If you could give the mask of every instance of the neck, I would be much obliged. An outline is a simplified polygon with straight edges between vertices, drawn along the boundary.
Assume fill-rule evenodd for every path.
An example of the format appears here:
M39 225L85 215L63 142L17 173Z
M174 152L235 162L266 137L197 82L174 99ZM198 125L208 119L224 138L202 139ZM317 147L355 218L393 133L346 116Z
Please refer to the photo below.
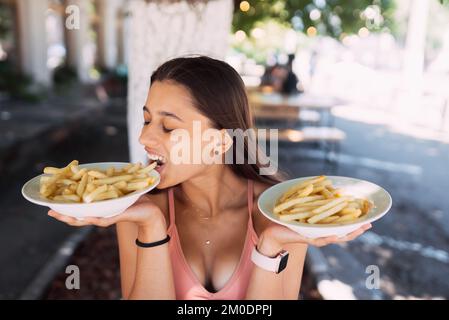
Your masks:
M210 217L214 217L227 208L237 205L238 199L237 195L240 194L237 190L247 190L247 179L236 176L228 166L224 165L213 165L207 172L182 183L180 187L181 197L191 205L203 211L210 213Z

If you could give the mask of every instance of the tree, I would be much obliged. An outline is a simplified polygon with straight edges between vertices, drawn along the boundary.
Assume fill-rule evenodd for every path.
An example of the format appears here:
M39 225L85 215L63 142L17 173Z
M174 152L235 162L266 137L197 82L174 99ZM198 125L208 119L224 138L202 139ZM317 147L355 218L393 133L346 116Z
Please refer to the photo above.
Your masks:
M349 34L358 32L361 28L365 27L370 31L375 31L386 30L394 32L394 26L392 17L395 8L394 0L288 0L248 0L246 1L234 0L235 8L234 12L233 31L242 30L248 33L253 29L257 22L262 22L266 20L273 19L298 31L302 31L307 32L309 27L314 27L313 32L318 34L331 36L337 38L344 34Z

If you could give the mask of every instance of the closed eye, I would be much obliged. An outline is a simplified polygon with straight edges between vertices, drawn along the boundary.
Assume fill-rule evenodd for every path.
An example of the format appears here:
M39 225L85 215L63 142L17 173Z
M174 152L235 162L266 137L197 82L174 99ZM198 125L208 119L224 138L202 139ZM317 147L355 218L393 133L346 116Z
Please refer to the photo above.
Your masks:
M175 129L169 129L164 126L162 126L162 128L163 132L168 133L174 130ZM151 121L144 121L143 124L145 126L151 123L149 122Z

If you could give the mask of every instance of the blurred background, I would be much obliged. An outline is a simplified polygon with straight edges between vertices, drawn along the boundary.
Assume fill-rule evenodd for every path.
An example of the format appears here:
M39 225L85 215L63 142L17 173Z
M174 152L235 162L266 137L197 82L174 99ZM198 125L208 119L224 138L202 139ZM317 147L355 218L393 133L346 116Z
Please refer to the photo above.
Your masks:
M449 299L449 168L449 0L271 0L249 1L215 0L208 1L80 0L0 0L0 299L120 299L120 281L115 229L71 228L46 216L47 209L27 202L20 193L23 182L42 172L43 166L63 166L74 159L84 162L117 161L141 161L144 155L137 142L142 120L141 107L145 100L152 70L167 59L190 53L206 54L227 61L240 73L246 85L257 128L279 128L279 167L294 177L323 174L352 176L377 183L389 191L393 198L393 206L389 214L361 237L349 243L309 249L300 299ZM80 289L66 289L67 265L78 265L81 277ZM369 285L372 270L378 270L378 281L374 287Z

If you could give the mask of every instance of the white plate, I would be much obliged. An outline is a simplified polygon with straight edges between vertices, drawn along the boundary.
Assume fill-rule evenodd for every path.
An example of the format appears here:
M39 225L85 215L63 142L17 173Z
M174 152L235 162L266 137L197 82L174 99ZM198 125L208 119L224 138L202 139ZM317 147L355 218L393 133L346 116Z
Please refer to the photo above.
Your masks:
M124 196L114 199L105 200L88 203L62 203L43 198L39 193L40 179L43 176L47 176L47 174L42 174L33 178L24 184L22 188L22 194L27 200L36 204L48 207L62 214L69 216L78 218L89 217L110 217L121 213L137 201L140 196L155 188L160 183L160 176L158 172L154 170L151 170L150 175L156 178L156 182L142 190L138 190ZM105 170L110 167L120 168L125 166L129 163L117 162L103 162L99 163L82 164L78 167L83 168Z
M304 236L310 238L315 238L331 236L335 236L342 237L355 230L365 224L374 222L384 216L390 209L392 205L392 199L389 193L381 187L373 183L366 181L349 177L335 176L326 176L336 188L342 189L342 193L360 198L365 198L371 201L375 205L368 213L360 218L350 222L335 224L310 224L293 221L280 221L277 214L273 212L276 201L289 189L300 182L313 177L306 177L289 180L282 182L271 187L266 190L259 196L258 205L261 212L269 219L276 223L283 225Z

